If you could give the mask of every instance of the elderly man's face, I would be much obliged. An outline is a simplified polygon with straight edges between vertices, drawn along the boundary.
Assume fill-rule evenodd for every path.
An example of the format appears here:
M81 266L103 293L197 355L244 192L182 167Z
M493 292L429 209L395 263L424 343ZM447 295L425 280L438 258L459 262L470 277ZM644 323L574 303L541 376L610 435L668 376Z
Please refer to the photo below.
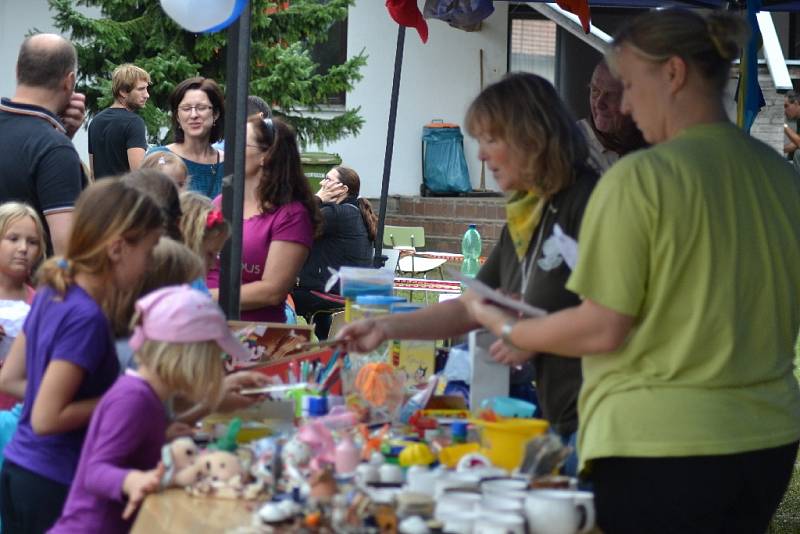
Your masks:
M791 120L795 120L800 119L800 102L792 102L787 98L784 102L784 110L786 118Z
M621 111L621 104L623 88L621 83L612 76L605 64L600 64L594 71L590 84L590 107L593 120L598 131L612 134L620 131L625 122L625 118Z

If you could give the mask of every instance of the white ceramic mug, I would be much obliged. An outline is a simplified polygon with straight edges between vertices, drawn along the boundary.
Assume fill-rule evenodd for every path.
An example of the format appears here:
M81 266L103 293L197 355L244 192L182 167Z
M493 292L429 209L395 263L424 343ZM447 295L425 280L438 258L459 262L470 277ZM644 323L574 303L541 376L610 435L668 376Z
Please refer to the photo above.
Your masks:
M595 512L592 492L565 490L534 490L529 492L525 500L525 511L530 534L584 534L589 532L594 528L595 520Z
M481 495L474 493L470 493L457 491L442 494L436 502L435 518L442 520L449 515L457 515L466 512L474 512L481 501Z
M356 481L362 484L374 483L379 481L379 475L378 468L372 464L362 463L356 467L355 476Z
M475 522L477 515L473 512L467 511L463 511L459 513L449 513L436 518L443 523L443 532L450 534L473 534Z

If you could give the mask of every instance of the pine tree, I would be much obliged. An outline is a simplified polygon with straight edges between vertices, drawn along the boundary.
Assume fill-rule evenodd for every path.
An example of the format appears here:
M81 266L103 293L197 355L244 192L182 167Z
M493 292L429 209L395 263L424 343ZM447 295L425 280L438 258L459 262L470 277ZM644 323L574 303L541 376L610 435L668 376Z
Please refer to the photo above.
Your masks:
M110 76L116 65L133 62L151 74L150 100L142 112L151 142L162 143L171 138L171 134L161 135L169 125L169 95L176 85L186 78L199 75L214 79L225 87L227 32L202 35L184 31L162 11L158 0L48 0L56 28L70 36L79 53L78 90L86 93L89 116L112 104ZM296 127L301 143L325 144L358 132L363 124L359 108L344 109L331 118L309 117L334 95L348 91L361 77L359 70L367 62L364 51L341 64L332 66L325 72L311 57L312 48L326 39L333 24L346 18L348 7L354 0L282 0L278 3L261 0L252 0L250 94L259 95L273 106L275 114L285 118ZM76 6L99 7L101 18L90 18L76 10Z

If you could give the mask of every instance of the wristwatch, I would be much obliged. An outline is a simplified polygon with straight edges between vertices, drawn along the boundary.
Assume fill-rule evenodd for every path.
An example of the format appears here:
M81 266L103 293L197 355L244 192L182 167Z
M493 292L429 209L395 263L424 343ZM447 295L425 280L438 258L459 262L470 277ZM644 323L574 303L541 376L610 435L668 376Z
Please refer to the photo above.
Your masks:
M517 321L508 321L501 326L501 331L500 336L504 343L510 347L517 349L511 339L511 333Z

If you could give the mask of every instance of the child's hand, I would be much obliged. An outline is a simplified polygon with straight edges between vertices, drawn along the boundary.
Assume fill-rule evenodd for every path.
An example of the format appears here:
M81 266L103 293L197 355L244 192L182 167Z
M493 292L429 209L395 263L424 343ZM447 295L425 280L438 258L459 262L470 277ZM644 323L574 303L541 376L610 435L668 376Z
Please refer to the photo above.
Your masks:
M263 397L255 396L245 396L238 393L242 389L257 387L268 385L273 382L273 379L261 373L250 371L239 371L226 376L224 382L224 395L218 409L223 412L227 412L245 408L263 399Z
M131 470L125 478L123 485L123 493L128 496L128 502L122 516L125 521L130 518L147 495L156 492L160 486L160 482L165 471L164 464L160 463L155 469L147 471Z

